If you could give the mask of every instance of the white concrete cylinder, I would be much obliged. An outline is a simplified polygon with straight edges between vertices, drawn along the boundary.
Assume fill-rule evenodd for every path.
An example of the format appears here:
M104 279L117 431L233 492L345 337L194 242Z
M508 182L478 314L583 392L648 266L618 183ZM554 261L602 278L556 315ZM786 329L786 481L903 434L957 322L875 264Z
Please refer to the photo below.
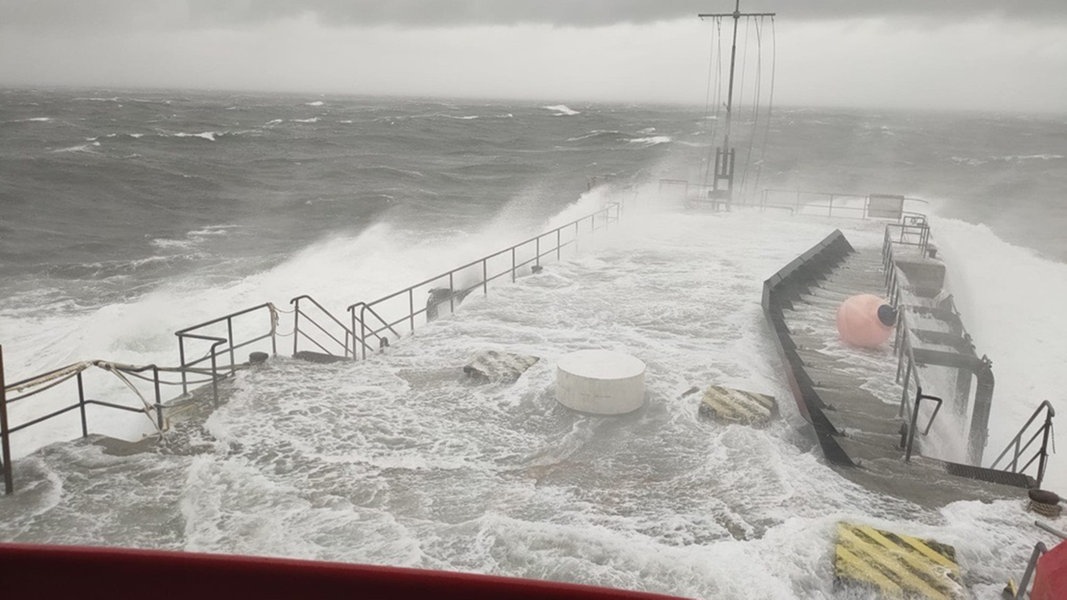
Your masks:
M561 357L557 365L556 397L558 402L571 409L583 412L606 415L615 415L631 412L641 407L644 401L645 389L644 381L646 366L642 361L628 354L606 350L581 350Z

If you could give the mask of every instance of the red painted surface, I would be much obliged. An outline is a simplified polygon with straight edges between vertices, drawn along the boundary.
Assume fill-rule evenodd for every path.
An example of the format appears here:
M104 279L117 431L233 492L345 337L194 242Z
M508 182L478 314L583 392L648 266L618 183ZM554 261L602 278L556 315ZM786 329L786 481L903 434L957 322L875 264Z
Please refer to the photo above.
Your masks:
M886 342L892 334L894 328L885 326L878 318L878 308L887 302L878 297L870 294L860 294L846 298L839 307L836 317L836 323L841 340L850 345L868 348L876 348Z
M676 597L571 584L449 572L299 560L109 548L0 544L0 590L5 598L69 598L78 600L132 598L199 600L337 599L341 600L427 598L435 600L464 599L604 599L669 600Z
M1042 556L1038 561L1033 585L1030 596L1031 600L1067 600L1067 541L1060 543Z

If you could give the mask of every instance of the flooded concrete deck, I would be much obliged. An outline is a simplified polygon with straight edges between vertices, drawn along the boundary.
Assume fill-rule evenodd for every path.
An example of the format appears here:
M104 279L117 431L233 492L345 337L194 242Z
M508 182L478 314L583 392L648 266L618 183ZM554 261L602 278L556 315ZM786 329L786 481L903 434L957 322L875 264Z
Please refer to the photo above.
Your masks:
M901 405L901 389L895 379L897 361L891 347L873 350L850 348L839 341L836 326L836 310L847 297L865 292L884 296L885 275L881 253L877 248L853 249L837 231L838 237L832 236L798 260L798 264L785 268L779 281L769 280L770 296L765 295L765 309L781 340L783 355L792 370L794 392L801 411L813 426L827 457L843 475L863 486L927 506L938 506L959 500L975 499L986 500L1025 497L1026 477L919 456L918 445L907 463L904 459L904 432L908 417ZM916 431L921 431L925 421L921 418ZM998 482L978 480L974 477L993 479ZM779 310L780 317L769 314Z

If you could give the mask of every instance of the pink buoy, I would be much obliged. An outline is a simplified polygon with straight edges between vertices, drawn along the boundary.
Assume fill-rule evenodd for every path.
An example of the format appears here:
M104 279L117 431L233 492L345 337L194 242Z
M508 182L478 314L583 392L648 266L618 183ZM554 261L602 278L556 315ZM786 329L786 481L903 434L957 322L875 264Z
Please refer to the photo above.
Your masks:
M850 345L868 348L876 348L888 340L896 323L897 311L878 296L867 294L860 294L848 298L842 302L837 313L837 327L841 340Z

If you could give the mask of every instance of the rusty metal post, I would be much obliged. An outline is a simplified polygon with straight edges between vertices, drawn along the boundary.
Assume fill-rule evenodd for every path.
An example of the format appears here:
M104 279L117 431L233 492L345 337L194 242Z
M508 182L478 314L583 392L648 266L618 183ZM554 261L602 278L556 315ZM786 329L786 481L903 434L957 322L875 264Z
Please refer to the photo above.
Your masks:
M0 346L0 446L2 446L2 465L5 490L5 494L11 494L13 491L13 483L10 452L9 435L10 433L7 412L7 408L6 385L4 375L3 355L2 346Z

